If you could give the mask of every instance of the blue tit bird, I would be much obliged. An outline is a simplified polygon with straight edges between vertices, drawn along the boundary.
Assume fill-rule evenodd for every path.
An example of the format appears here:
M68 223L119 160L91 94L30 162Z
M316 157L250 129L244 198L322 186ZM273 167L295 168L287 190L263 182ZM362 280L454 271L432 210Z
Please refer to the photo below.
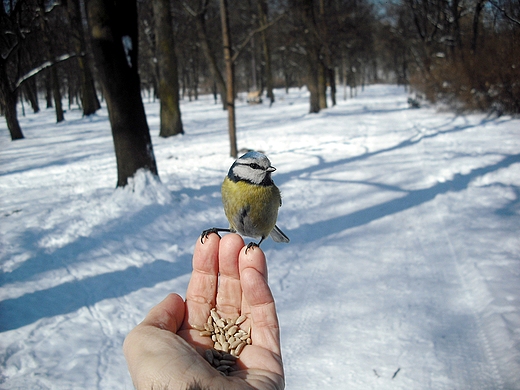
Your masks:
M275 242L288 243L289 239L276 225L278 210L282 203L280 191L271 178L271 173L275 171L270 161L264 154L254 151L250 151L239 158L232 164L227 175L224 180L221 189L224 211L230 225L229 229L221 228L212 228L202 232L201 241L212 233L218 233L219 231L236 232L244 236L260 239L259 244L252 242L247 245L246 251L254 246L258 246L270 235Z

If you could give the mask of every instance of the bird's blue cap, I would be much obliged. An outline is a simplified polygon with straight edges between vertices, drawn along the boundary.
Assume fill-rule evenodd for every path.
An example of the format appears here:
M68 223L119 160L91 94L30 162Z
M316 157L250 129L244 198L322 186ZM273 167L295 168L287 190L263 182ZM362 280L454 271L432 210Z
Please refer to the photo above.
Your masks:
M256 151L250 151L240 157L241 158L246 158L259 159L265 157L265 155Z

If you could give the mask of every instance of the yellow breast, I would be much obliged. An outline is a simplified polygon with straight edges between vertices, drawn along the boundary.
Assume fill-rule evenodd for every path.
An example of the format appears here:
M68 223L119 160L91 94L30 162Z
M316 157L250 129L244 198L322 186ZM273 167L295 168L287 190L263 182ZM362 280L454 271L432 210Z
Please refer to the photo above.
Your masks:
M281 204L281 198L279 189L273 184L272 186L265 186L255 185L242 181L234 182L226 177L222 185L222 200L225 213L231 228L243 235L256 238L261 237L267 237L276 224L278 209Z

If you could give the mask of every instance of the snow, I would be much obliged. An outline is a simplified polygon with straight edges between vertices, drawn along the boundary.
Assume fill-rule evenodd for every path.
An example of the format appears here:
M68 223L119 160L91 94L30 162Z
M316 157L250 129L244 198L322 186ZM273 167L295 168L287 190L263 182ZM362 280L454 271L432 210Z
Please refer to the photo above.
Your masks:
M122 37L123 49L124 47L125 54L127 61L129 67L132 68L132 60L130 54L130 53L133 49L133 45L131 36L126 35Z
M265 151L277 170L272 176L284 195L277 225L291 238L290 244L262 243L268 261L270 282L280 316L287 389L520 389L520 120L509 117L494 118L479 114L459 115L430 108L408 109L406 92L395 86L377 85L318 114L308 114L308 93L304 90L276 91L276 104L248 106L244 101L237 101L238 146ZM167 139L159 138L159 105L150 101L145 103L161 181L141 172L123 189L116 189L116 165L106 108L84 119L78 109L68 110L66 123L56 124L52 109L19 118L27 139L11 142L4 122L0 123L0 389L133 389L121 348L125 336L159 300L172 291L184 294L191 272L191 253L202 229L226 224L220 200L220 184L233 160L228 157L227 114L207 95L197 101L181 103L185 135Z

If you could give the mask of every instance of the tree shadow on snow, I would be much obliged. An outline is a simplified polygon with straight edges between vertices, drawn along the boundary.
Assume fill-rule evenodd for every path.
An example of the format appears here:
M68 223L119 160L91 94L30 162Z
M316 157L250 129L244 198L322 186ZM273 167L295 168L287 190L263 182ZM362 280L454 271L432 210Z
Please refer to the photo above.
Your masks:
M345 215L323 221L310 224L302 225L298 228L288 232L288 234L295 237L294 242L299 241L306 242L348 229L361 226L390 215L415 207L432 200L437 196L443 194L450 192L458 192L467 189L470 182L477 178L500 169L508 167L516 163L520 163L520 154L506 155L501 161L491 165L471 170L468 174L456 174L453 179L438 183L431 187L423 189L408 191L407 195Z
M100 226L93 227L92 233L87 236L80 236L64 246L46 253L39 243L50 233L45 230L27 230L24 235L19 238L21 248L27 248L27 251L35 255L26 260L12 271L0 274L0 286L10 283L30 280L34 277L43 273L58 269L84 261L86 259L80 255L87 251L91 254L97 248L104 247L111 241L118 245L122 245L122 239L136 233L136 226L140 226L140 230L152 223L159 217L165 214L171 205L162 206L162 205L153 204L144 207L136 213L120 216Z
M169 280L173 277L191 272L190 254L182 255L175 263L163 260L158 260L140 267L132 266L122 270L97 275L83 279L60 284L51 288L30 293L17 298L0 301L0 332L16 329L35 322L43 318L71 313L83 307L87 307L106 299L122 297L132 292L148 287L152 287L161 282Z
M340 165L369 159L371 157L398 150L415 145L426 139L448 134L460 132L465 130L483 125L496 120L487 118L476 124L472 124L457 126L444 130L439 130L437 129L442 126L446 126L446 124L428 130L438 130L429 134L425 134L419 130L411 137L402 141L395 145L390 147L369 152L335 161L325 162L320 158L320 162L312 167L306 167L299 170L295 170L285 173L276 174L277 182L281 184L294 177L296 177L302 174L310 174L314 172L324 170L330 168L335 168ZM452 122L457 118L455 117L449 121Z

